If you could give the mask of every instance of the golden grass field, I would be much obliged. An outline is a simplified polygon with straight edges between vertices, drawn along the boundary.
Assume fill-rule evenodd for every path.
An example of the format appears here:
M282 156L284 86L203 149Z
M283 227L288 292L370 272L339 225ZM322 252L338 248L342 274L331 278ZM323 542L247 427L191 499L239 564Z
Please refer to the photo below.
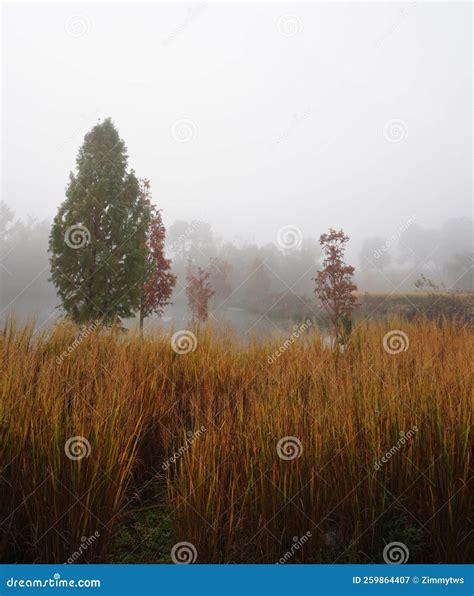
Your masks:
M469 490L470 466L469 436L472 400L472 331L457 323L395 320L357 323L345 352L327 347L314 327L272 359L282 340L256 340L246 344L210 328L193 329L198 342L195 351L181 355L172 349L169 335L145 336L97 329L77 341L78 328L62 323L49 332L33 334L33 325L18 328L10 320L1 333L1 445L2 465L0 551L2 562L65 562L87 536L101 534L76 562L114 562L112 544L134 509L143 507L144 487L159 486L145 507L164 507L170 517L170 545L183 540L195 546L198 562L274 563L291 550L290 562L381 562L385 543L401 541L409 548L411 563L466 563L472 546L468 523L473 501ZM406 350L392 355L384 349L383 338L390 330L402 330L410 340ZM71 437L83 437L91 446L83 458L71 459L64 448ZM290 550L303 534L309 537L301 548ZM291 436L282 455L295 459L281 459L281 439ZM58 357L71 346L75 348L58 364ZM396 445L396 451L380 465L381 458Z

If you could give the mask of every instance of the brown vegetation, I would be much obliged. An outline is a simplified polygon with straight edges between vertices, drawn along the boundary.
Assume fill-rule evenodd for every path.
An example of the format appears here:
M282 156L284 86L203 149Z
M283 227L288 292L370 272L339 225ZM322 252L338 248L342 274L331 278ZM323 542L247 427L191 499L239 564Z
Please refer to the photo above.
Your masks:
M65 562L78 547L82 536L101 535L81 558L81 562L109 561L110 541L143 482L154 475L166 482L175 540L192 542L197 548L198 562L275 562L292 547L293 537L311 533L311 537L292 558L292 562L380 562L384 544L399 539L410 549L410 562L467 562L469 541L466 519L470 510L469 475L469 439L472 374L468 356L472 337L469 328L453 323L391 321L356 324L345 352L325 348L316 329L294 341L269 364L269 357L280 346L275 340L244 345L204 328L195 331L198 344L195 351L180 355L171 349L169 336L145 337L98 329L77 338L78 328L60 324L49 334L32 335L32 327L18 328L10 321L0 335L1 368L0 401L2 474L1 509L6 517L0 527L0 553L3 561ZM406 351L391 355L383 348L383 336L392 329L401 329L410 340ZM88 440L91 453L76 461L64 453L67 440L79 436ZM301 441L300 456L289 460L279 458L277 446L284 436ZM415 425L418 431L377 470L375 464ZM163 472L162 463L179 450L179 456ZM204 427L192 442L186 437Z

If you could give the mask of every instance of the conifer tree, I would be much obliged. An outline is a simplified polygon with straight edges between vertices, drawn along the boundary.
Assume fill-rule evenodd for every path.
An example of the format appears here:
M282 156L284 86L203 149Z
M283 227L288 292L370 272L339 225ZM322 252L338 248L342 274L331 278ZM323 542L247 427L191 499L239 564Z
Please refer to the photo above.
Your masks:
M150 211L140 192L139 183L133 171L127 169L128 158L125 145L111 119L107 119L92 128L86 135L76 160L76 173L71 173L65 201L61 204L52 226L49 244L51 271L51 278L57 289L64 311L79 324L98 319L109 325L131 316L139 309L144 277L146 276L146 233L150 219Z

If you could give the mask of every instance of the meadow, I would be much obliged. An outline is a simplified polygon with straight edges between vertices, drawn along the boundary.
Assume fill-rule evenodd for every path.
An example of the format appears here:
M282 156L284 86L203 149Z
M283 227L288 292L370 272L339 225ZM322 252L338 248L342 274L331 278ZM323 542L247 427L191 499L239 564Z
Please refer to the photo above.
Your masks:
M472 508L469 438L472 400L472 330L461 322L393 319L357 322L345 349L327 346L314 323L298 333L289 328L287 342L269 338L243 342L219 329L203 325L180 337L165 332L147 336L96 326L83 330L64 322L49 331L35 333L33 324L17 326L10 318L0 333L1 500L0 555L2 562L60 563L65 562L175 562L176 557L202 563L381 563L386 544L400 541L409 553L408 563L467 563L473 548L468 519Z

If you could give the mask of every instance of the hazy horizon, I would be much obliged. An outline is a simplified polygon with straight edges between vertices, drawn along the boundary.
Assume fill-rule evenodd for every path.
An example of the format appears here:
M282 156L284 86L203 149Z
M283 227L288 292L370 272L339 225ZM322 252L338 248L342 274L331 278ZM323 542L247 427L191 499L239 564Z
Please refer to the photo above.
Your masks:
M154 201L163 211L166 226L178 219L207 221L224 239L262 243L275 242L278 230L285 225L296 225L306 237L317 237L330 226L344 229L351 237L351 252L356 253L367 236L390 237L413 216L423 228L440 227L449 219L472 216L471 134L471 7L467 4L228 4L132 4L113 4L113 20L110 16L110 4L8 4L4 5L3 122L3 199L19 215L51 220L64 197L64 190L85 133L99 120L111 116L128 148L129 164L139 177L150 178Z

